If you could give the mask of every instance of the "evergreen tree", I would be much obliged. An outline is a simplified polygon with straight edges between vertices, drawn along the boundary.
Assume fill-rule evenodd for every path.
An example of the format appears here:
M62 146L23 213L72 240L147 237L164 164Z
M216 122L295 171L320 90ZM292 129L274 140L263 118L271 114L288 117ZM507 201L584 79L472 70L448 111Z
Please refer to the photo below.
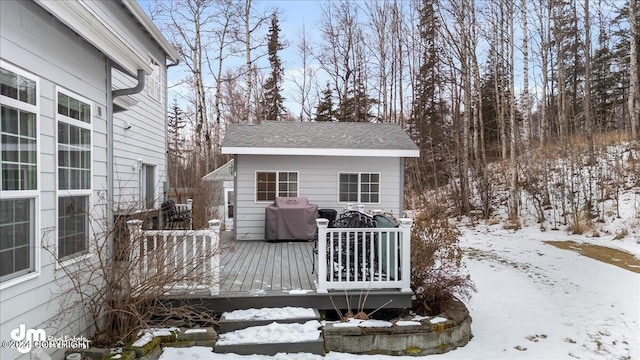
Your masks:
M283 45L280 41L279 36L280 29L277 14L273 13L271 17L271 24L269 28L268 39L268 47L267 49L271 72L264 85L264 107L266 112L265 117L266 120L282 120L285 113L284 104L283 106L284 99L281 93L281 88L283 80L284 72L278 51L284 49Z
M338 112L339 114L339 120L345 122L368 122L374 119L374 115L371 114L371 107L378 102L367 94L364 82L360 76L356 77L352 88L348 90L347 95L342 101L339 106Z
M177 103L177 100L174 98L169 111L168 118L168 167L169 165L168 173L173 175L173 177L169 179L171 186L175 187L179 186L179 174L182 173L182 164L184 148L183 149L184 138L181 131L186 127L186 121L184 118L184 113Z
M322 98L319 102L316 109L316 115L315 120L316 122L329 121L334 121L334 116L333 93L329 83L327 83L326 87L322 94Z
M440 66L438 42L438 28L440 24L440 20L437 15L437 0L424 0L420 10L419 32L422 52L421 62L417 76L415 93L410 122L411 126L411 134L421 150L421 163L417 171L419 175L414 177L425 184L416 184L421 188L426 184L437 186L447 179L448 173L445 162L448 144L447 127L445 119L446 113L446 106L441 96L443 81Z

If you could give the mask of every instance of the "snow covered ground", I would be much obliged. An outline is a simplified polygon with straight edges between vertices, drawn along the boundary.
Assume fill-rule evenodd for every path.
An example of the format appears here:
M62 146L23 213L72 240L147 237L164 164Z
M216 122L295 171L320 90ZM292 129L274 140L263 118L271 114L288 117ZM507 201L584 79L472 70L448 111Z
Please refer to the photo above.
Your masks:
M633 272L546 244L544 240L569 240L623 248L636 254L640 254L639 234L633 233L622 240L571 235L563 231L540 232L535 225L515 231L505 230L499 224L463 227L462 245L466 254L466 265L479 290L468 304L473 320L472 329L474 337L466 346L445 354L429 356L437 359L640 359L640 274ZM279 354L273 357L261 356L245 356L212 353L210 348L165 349L162 360L267 359L323 359L316 354ZM329 352L324 359L413 359L413 357L361 356Z

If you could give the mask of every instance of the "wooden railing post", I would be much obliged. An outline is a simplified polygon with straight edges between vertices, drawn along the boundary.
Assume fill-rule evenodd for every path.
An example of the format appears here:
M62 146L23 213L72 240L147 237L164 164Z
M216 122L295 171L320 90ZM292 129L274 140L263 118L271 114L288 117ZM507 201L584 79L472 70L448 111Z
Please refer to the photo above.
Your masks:
M189 229L193 229L193 199L189 198L188 197L186 204L187 204L187 208L189 212L190 216L189 219Z
M402 285L401 290L403 292L411 292L410 280L411 276L410 272L411 268L411 255L411 231L413 220L408 218L400 218L400 227L402 231L401 254Z
M317 262L318 266L317 277L318 275L318 280L317 293L328 293L327 284L327 231L329 220L322 218L316 219L318 231L318 257Z
M211 239L211 245L213 253L211 255L211 274L212 278L210 291L211 295L219 295L219 270L220 272L219 255L220 231L221 220L217 219L210 219L208 223ZM188 201L189 206L191 205L190 198Z
M148 270L142 268L142 264L146 261L143 257L146 255L141 251L142 231L143 221L138 219L134 219L126 221L127 226L129 234L129 238L131 253L128 255L131 260L131 264L138 264L138 271L143 272ZM136 275L142 276L142 273Z

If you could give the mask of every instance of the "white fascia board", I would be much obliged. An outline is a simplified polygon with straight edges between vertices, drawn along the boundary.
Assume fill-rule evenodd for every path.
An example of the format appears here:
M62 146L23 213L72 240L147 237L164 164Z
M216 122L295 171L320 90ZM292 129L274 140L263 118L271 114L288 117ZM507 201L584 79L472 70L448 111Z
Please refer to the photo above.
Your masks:
M368 157L419 157L420 153L418 149L413 150L405 149L345 149L323 148L279 148L257 147L222 147L222 154L253 155L291 155L314 156L345 156Z
M161 47L165 52L173 63L178 63L180 60L180 55L173 45L172 46L162 34L154 23L149 18L144 11L135 0L122 0L124 5L136 18L151 35L153 38Z
M139 68L149 74L153 71L146 58L142 58L136 50L128 46L110 27L105 24L103 19L98 18L84 3L77 1L59 1L35 0L39 5L58 19L107 56L133 75L137 74Z

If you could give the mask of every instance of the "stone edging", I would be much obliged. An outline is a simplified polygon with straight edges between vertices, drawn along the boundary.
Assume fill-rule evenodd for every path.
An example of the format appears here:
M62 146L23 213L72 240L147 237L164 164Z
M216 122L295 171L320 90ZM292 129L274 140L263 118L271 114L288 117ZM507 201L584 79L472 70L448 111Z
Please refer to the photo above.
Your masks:
M421 325L382 327L335 327L332 323L324 327L325 350L332 351L359 354L375 354L420 356L447 352L467 344L472 337L471 328L472 320L464 304L455 300L440 316L449 319L445 322L431 324L428 319L422 320Z

